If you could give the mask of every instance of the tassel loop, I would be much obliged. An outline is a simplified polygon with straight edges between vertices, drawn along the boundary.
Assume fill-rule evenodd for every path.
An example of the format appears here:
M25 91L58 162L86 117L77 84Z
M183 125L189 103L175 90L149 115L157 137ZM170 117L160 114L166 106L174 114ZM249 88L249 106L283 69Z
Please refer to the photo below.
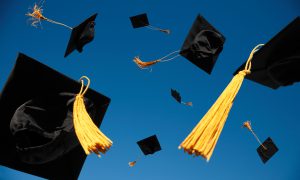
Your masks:
M90 85L90 80L87 76L83 76L78 80L81 81L82 87L81 85L80 93L79 91L78 95L84 96L84 95L87 91ZM87 84L85 89L83 91L84 85L84 79L87 80Z
M258 45L254 47L250 54L246 63L244 71L245 70L250 71L252 66L251 61L255 53L256 52L263 46L265 45L263 44L258 44Z

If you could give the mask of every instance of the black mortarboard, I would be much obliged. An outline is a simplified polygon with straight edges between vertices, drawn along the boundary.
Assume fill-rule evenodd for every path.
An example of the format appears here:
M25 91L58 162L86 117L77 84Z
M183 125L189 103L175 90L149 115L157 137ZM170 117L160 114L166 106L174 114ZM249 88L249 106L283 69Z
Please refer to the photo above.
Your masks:
M285 86L290 85L296 82L300 81L300 30L300 17L298 17L288 25L259 50L255 53L251 61L252 65L250 74L246 75L246 78L271 88L276 89L281 86ZM235 73L237 73L245 67L245 62Z
M161 147L156 135L152 135L154 136L151 136L142 140L138 141L137 143L144 154L144 155L153 154L156 152L161 150Z
M137 28L144 27L149 25L149 21L148 20L147 15L146 13L142 13L144 14L140 14L135 16L130 17L130 20L132 24L133 28Z
M2 147L0 151L0 164L13 169L45 178L50 179L77 179L79 175L86 157L86 155L78 141L74 131L72 117L73 104L76 94L81 89L81 84L21 53L18 56L16 63L0 95L0 112L1 116L0 131L0 136L2 140ZM100 125L110 102L109 98L89 88L84 98L85 104L88 112L96 125Z
M179 93L175 90L171 89L171 94L174 99L178 102L181 103L181 97Z
M66 57L76 49L77 51L81 53L83 51L83 47L94 39L95 30L94 25L95 27L95 21L97 14L98 13L96 13L77 26L72 29L72 31L64 57Z
M257 150L258 153L260 157L264 164L265 163L278 151L278 150L277 146L274 143L270 137L268 137L263 143L263 144L258 147Z
M225 41L225 37L217 30L206 20L205 20L203 16L198 15L183 44L181 48L180 54L198 67L202 69L209 74L211 73L215 63L216 63L217 59L223 48L223 45Z

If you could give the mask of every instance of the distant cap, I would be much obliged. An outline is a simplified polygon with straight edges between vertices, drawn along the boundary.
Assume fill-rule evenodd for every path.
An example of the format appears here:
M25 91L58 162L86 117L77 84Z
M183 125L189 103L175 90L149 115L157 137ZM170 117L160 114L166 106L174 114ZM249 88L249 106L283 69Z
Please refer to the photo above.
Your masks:
M171 90L171 95L177 102L181 103L181 96L180 95L176 90L172 89Z
M146 13L142 13L144 14L140 14L135 16L130 17L130 20L132 24L133 28L138 28L148 26L149 24L148 18Z
M81 53L83 51L83 47L87 44L91 42L94 38L95 32L95 21L97 14L97 13L87 19L79 25L73 28L72 31L65 53L64 57L66 57L75 50L76 50Z
M217 60L217 59L223 48L223 44L225 43L225 37L215 28L202 16L198 15L191 28L181 48L180 54L195 65L209 74L211 73L214 66Z
M263 147L261 144L257 149L257 151L260 157L264 164L265 163L271 158L272 158L272 157L278 150L277 146L274 143L270 137L268 137L263 143Z
M139 141L137 143L144 154L144 155L153 154L156 152L161 150L161 147L156 135L153 135L149 137Z

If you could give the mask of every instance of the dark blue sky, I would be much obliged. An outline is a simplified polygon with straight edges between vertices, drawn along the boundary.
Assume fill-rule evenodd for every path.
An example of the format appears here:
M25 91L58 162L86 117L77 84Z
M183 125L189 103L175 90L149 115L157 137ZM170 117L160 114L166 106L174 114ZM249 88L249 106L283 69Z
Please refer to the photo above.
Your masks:
M213 155L209 163L200 157L194 158L176 149L211 106L232 78L232 74L247 58L251 50L256 44L265 43L297 16L299 16L300 4L297 0L246 0L242 1L232 0L180 0L167 1L155 0L121 0L117 1L47 0L44 5L44 16L62 22L71 26L75 26L94 13L99 13L96 22L96 38L86 46L82 54L75 52L65 59L63 56L71 30L46 22L42 22L42 29L31 27L25 14L35 1L2 0L0 8L1 27L0 32L0 66L1 70L0 85L1 90L14 64L18 52L22 52L74 79L78 79L83 75L90 77L92 88L113 99L100 128L114 143L110 151L99 160L94 154L88 157L81 172L79 179L83 180L94 179L117 180L121 179L140 180L163 180L202 179L217 180L221 179L236 180L270 179L275 180L300 180L299 110L300 94L300 84L273 90L247 80L244 81L227 121ZM224 48L210 76L182 57L171 62L155 65L152 72L142 71L131 61L136 54L146 61L155 59L180 48L197 14L202 15L226 37ZM271 136L280 150L267 164L263 165L256 152L258 144L249 132L240 128L245 120L251 120L255 131L262 141ZM126 164L142 154L135 142L156 133L162 146L162 151L142 159L133 169ZM170 28L173 32L169 35L147 29L133 29L129 20L129 16L147 12L150 23L163 28ZM19 180L39 179L38 178L0 166L0 179ZM193 101L194 107L190 108L177 103L170 97L170 87L180 91L184 99ZM6 148L3 143L0 148Z

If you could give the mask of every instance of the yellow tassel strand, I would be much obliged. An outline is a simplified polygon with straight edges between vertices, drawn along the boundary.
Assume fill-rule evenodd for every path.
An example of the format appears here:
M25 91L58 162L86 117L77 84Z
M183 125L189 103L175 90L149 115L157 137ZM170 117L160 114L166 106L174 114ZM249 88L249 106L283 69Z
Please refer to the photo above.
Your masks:
M231 81L213 105L196 126L192 131L180 145L178 148L181 149L182 147L187 154L192 154L196 156L201 156L209 161L212 155L219 137L223 128L235 98L241 86L245 76L250 73L251 65L251 60L254 54L264 44L259 44L252 50L245 66L245 69L241 71L236 75L235 75Z
M262 147L266 150L267 148L262 144L260 140L256 134L253 130L251 126L251 122L249 121L245 121L247 122L244 122L242 127L246 128L251 132Z
M63 26L72 30L73 28L62 23L58 22L55 21L47 18L43 15L43 12L42 5L39 5L35 4L32 10L32 12L28 12L28 13L24 15L31 17L31 19L28 19L32 21L31 25L34 27L39 27L36 25L41 23L41 20L47 21L51 23ZM43 1L39 4L41 4L45 1Z
M89 87L90 83L89 77L83 76L80 79L82 85L81 86L80 92L76 95L76 98L74 102L73 111L73 121L76 134L81 145L87 155L94 152L96 154L100 157L100 153L104 154L112 145L112 141L103 134L99 129L93 122L88 113L85 106L83 97ZM84 80L82 79L86 79L88 83L87 84L87 85L84 91Z

